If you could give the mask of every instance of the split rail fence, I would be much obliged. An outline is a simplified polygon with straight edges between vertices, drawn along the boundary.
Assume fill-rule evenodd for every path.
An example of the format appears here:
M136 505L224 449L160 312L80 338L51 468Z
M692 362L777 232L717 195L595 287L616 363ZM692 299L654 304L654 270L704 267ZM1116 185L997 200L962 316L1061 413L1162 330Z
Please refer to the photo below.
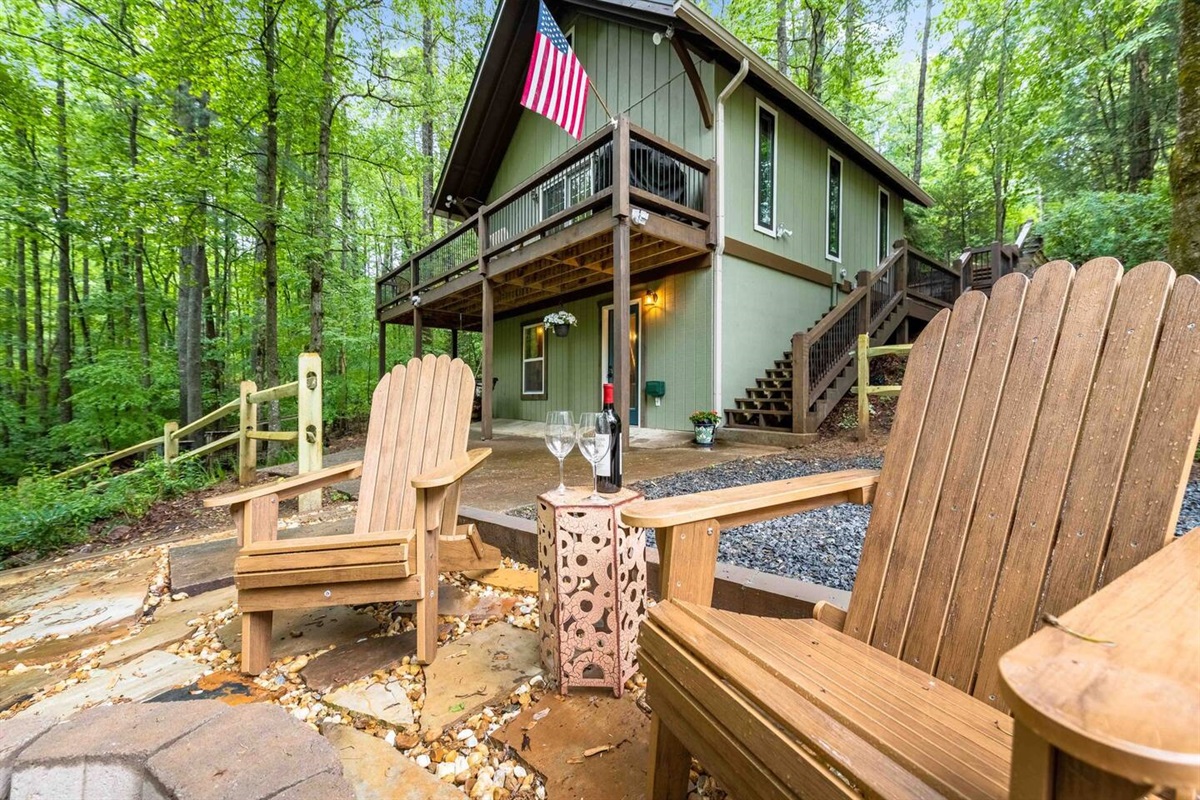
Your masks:
M162 435L94 459L60 473L55 477L71 477L159 447L166 462L196 459L236 445L238 453L238 480L241 485L253 484L257 473L258 443L264 440L297 444L298 473L302 474L321 469L323 440L322 393L323 389L321 357L314 353L303 353L298 357L297 381L259 390L254 381L241 381L239 397L181 427L176 420L164 423ZM259 405L297 397L297 429L284 431L261 430L258 423ZM182 453L179 443L234 413L238 414L239 422L237 430ZM317 490L298 497L302 513L321 508L321 492Z
M857 339L856 356L857 380L851 391L857 395L857 415L858 419L857 438L864 441L869 434L870 416L869 396L899 396L901 385L870 385L870 373L869 362L870 358L886 355L898 355L907 357L912 349L912 344L887 345L871 347L869 334L860 334Z

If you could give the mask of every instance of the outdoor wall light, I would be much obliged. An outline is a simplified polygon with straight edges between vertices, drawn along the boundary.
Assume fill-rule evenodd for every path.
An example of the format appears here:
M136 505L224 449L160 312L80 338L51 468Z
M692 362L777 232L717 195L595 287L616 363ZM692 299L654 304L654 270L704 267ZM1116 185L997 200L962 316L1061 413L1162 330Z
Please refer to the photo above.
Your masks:
M643 299L643 304L647 307L657 307L659 304L659 296L657 292L649 290L647 290Z
M665 40L671 40L674 35L674 27L669 25L664 32L655 32L651 38L655 46L660 45Z

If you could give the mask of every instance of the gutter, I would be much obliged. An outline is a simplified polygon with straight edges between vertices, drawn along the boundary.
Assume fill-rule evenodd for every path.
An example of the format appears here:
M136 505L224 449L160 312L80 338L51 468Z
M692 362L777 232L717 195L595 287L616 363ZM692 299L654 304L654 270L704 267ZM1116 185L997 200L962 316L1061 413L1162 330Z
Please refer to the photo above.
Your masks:
M722 328L723 322L723 257L726 242L725 231L726 224L725 201L725 102L741 84L749 72L749 59L743 58L739 70L718 95L715 114L715 158L717 165L717 181L716 246L713 257L713 409L720 414L723 408L722 388L723 346Z

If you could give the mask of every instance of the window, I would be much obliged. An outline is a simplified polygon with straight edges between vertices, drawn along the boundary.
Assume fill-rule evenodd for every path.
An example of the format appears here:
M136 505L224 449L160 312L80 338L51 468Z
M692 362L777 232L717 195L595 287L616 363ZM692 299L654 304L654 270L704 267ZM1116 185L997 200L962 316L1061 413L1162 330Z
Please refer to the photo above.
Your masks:
M890 194L880 186L879 192L877 228L878 232L878 262L882 263L887 257L891 250L890 223Z
M546 399L545 374L545 331L542 323L538 322L522 326L522 399Z
M842 171L843 163L841 158L831 152L828 155L827 182L827 234L826 257L831 260L841 262L842 207Z
M573 52L574 50L574 44L575 30L573 26L563 33L566 40L568 45Z
M754 229L771 236L776 236L777 121L776 113L760 101L756 101L757 121L755 151L756 164L755 171L756 200Z

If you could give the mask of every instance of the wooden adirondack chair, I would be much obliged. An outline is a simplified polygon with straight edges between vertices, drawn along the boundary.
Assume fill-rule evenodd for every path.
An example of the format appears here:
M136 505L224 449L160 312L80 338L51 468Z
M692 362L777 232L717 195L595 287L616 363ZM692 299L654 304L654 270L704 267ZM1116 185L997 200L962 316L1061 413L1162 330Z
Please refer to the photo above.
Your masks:
M1009 793L1014 725L1000 693L998 660L1045 621L1066 611L1161 547L1173 534L1200 427L1200 283L1162 263L1146 263L1124 274L1117 261L1099 258L1076 271L1064 261L1042 266L1032 279L1014 273L995 283L990 299L971 291L933 319L913 347L881 474L858 470L634 504L622 516L631 525L655 527L661 552L661 602L641 628L639 657L653 710L650 794L655 799L685 797L691 753L738 799L807 797L1003 797ZM833 503L874 503L848 610L818 604L813 620L766 619L710 609L719 530ZM1013 781L1013 797L1055 797L1054 786ZM1200 764L1182 771L1200 777Z
M436 655L438 572L498 568L500 550L483 543L473 525L458 526L460 480L490 455L490 449L466 450L475 380L470 369L462 360L430 355L396 366L380 380L373 394L364 459L204 501L206 506L231 506L241 546L234 568L242 621L242 670L256 675L269 664L273 610L408 600L415 600L419 663L429 664ZM361 475L361 486L353 534L277 540L278 501Z

